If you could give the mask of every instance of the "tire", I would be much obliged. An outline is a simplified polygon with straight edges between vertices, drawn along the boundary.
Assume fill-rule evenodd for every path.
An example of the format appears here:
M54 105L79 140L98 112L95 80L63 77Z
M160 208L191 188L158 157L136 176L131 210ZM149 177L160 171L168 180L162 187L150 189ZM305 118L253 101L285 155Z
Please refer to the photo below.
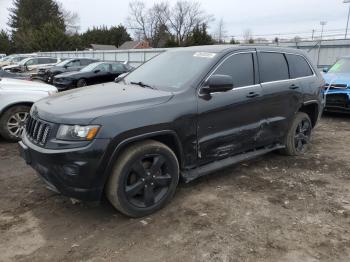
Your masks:
M165 145L159 142L150 140L134 143L125 150L116 161L113 170L106 187L106 195L111 204L118 210L124 214L131 217L142 217L153 213L160 209L170 202L174 195L179 181L179 166L177 158L173 151Z
M309 116L305 113L299 111L295 116L291 126L285 139L285 148L279 151L283 154L290 156L296 156L305 154L308 148L311 136L312 128L312 123Z
M82 87L87 86L87 83L85 79L80 79L79 81L78 79L77 86L78 88Z
M7 140L15 142L21 140L21 136L24 129L26 119L27 119L30 109L30 107L21 105L22 106L15 106L10 108L6 111L4 113L1 117L0 120L0 132L1 136Z

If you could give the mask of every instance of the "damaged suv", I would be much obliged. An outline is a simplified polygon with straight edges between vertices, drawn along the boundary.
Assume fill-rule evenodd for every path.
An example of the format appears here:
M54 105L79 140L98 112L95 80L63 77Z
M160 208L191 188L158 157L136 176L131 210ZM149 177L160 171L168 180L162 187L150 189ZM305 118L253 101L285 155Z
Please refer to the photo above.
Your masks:
M168 51L152 59L115 83L92 86L83 89L65 92L39 101L32 108L20 146L21 155L41 176L52 189L72 198L95 201L100 199L104 193L115 208L130 217L141 217L152 213L166 205L173 197L180 178L187 182L227 166L277 150L287 155L300 155L306 152L312 130L315 126L323 109L323 96L321 90L324 82L320 74L301 50L264 47L227 46L223 45L182 48Z

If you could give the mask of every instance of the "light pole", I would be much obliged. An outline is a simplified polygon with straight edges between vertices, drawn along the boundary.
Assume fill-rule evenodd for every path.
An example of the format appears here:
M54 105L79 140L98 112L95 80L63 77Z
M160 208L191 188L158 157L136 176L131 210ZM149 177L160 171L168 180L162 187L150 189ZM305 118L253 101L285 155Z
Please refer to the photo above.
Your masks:
M320 24L322 27L321 33L321 37L320 39L318 53L317 66L319 66L320 58L321 47L323 38L324 26L328 23L325 21L321 21Z
M345 40L347 37L349 24L350 12L350 6L349 4L349 9L348 13L347 22L345 36ZM350 0L344 0L343 3L350 3Z
M322 27L321 33L321 37L320 41L322 41L323 37L324 27L327 23L326 21L321 21L320 24Z

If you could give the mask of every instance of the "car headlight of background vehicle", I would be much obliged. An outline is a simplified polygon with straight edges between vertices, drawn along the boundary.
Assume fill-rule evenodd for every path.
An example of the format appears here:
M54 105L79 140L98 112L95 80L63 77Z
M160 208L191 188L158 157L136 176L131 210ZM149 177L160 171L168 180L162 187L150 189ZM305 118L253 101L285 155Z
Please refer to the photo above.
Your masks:
M60 126L57 133L56 138L62 140L84 141L89 141L93 139L94 139L100 128L100 126L94 125L87 126L73 125L60 125Z

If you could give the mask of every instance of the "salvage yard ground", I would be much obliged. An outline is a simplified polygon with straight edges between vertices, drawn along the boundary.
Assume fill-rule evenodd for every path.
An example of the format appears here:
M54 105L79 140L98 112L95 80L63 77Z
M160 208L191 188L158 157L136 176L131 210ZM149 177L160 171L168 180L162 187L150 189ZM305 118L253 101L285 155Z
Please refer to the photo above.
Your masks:
M350 261L350 117L335 115L327 115L322 120L314 133L311 151L303 157L286 157L273 153L200 179L188 185L181 184L172 203L158 213L144 219L130 219L115 211L106 201L100 205L81 203L72 203L69 199L48 191L32 169L26 166L18 155L16 145L0 141L0 261L189 261L301 261L305 262L324 261Z

